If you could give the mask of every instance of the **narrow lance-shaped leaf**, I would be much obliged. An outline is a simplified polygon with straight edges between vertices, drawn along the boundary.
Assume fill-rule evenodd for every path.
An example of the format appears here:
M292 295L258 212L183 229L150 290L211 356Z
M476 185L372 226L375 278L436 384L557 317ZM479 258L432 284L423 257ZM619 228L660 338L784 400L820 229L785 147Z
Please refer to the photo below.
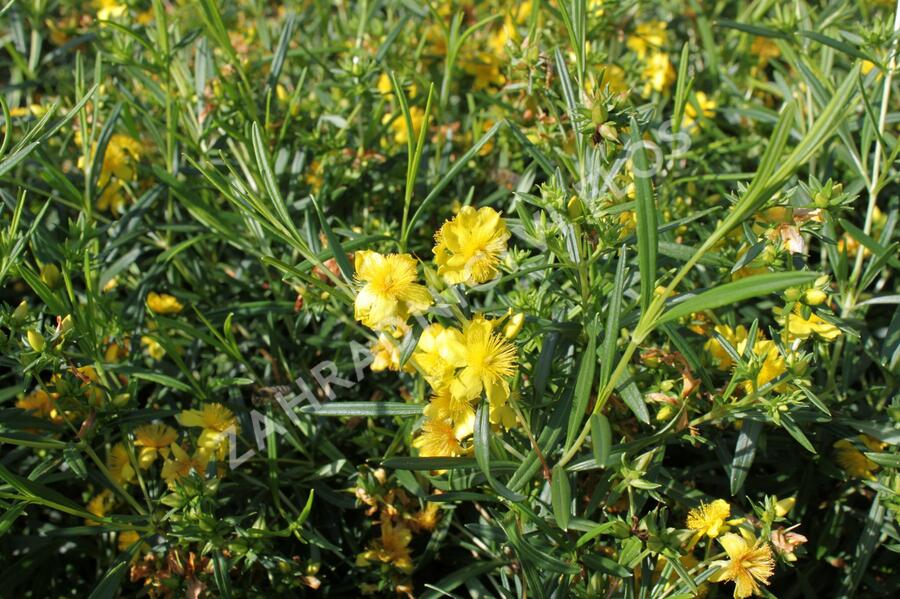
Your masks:
M695 295L690 296L676 304L662 315L659 320L659 324L670 322L697 312L714 309L722 306L736 304L744 300L780 291L789 287L802 285L813 281L820 276L819 272L789 272L769 273L745 278L716 287Z
M567 531L571 515L571 488L567 474L563 466L558 464L553 467L551 486L551 500L554 517L558 526Z
M631 149L633 156L637 228L638 261L640 274L641 309L646 310L652 300L656 282L656 270L658 247L656 209L650 179L651 175L643 140L636 121L632 118L631 123Z
M730 478L730 489L732 497L737 495L743 486L755 457L757 440L762 429L762 423L754 420L745 419L739 432L731 467Z

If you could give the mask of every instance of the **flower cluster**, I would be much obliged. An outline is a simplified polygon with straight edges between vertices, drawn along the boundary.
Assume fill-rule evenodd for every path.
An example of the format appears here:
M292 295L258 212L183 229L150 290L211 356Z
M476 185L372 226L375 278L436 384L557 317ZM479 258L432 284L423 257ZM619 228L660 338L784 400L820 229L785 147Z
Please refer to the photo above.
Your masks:
M463 441L474 432L475 409L482 396L487 398L492 424L506 428L515 426L516 416L510 405L512 379L516 372L517 350L510 341L521 325L521 317L490 319L480 313L470 318L460 316L456 326L446 326L437 322L425 324L410 362L424 377L432 389L432 399L426 407L422 431L413 443L423 456L458 456L468 451ZM382 254L362 250L355 255L358 288L355 301L355 318L379 334L373 345L373 370L401 370L399 350L392 339L409 333L409 316L420 316L433 302L429 290L418 282L415 258L407 254ZM498 277L501 257L505 253L510 234L501 215L490 207L463 206L455 217L444 224L435 235L434 260L438 274L446 284L474 287Z

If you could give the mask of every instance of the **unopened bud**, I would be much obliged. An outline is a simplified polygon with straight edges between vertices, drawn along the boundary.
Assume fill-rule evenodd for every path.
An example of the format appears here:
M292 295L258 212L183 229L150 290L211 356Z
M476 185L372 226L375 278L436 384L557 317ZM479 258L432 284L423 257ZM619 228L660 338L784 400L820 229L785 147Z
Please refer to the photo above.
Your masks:
M804 302L809 305L813 306L817 306L823 303L827 300L827 294L823 291L819 289L808 289L804 294Z
M32 329L27 331L26 335L28 343L31 347L33 349L38 352L42 351L45 345L45 341L42 335L38 332Z
M598 132L600 136L609 141L618 141L618 133L616 127L608 123L604 123L598 127Z
M799 300L802 295L801 290L795 287L792 287L785 290L785 298L790 301L795 301Z
M40 278L50 289L54 289L58 284L60 276L60 272L56 264L48 263L41 268Z
M70 331L74 328L74 322L73 318L71 314L64 317L60 322L58 327L58 331L60 335L64 335Z
M512 315L511 315L507 323L505 324L503 332L506 339L511 340L515 338L518 335L522 328L524 323L525 317L524 313L517 313Z
M787 515L794 506L796 502L796 497L788 497L790 498L783 499L776 502L775 508L775 512L777 517L781 518Z
M13 324L21 324L27 318L28 314L29 307L27 301L23 300L12 313L11 317Z
M583 206L581 201L577 196L573 196L569 201L567 205L568 216L574 220L580 218L583 214Z
M666 404L661 407L657 413L656 420L660 422L668 421L673 416L675 411L673 406Z

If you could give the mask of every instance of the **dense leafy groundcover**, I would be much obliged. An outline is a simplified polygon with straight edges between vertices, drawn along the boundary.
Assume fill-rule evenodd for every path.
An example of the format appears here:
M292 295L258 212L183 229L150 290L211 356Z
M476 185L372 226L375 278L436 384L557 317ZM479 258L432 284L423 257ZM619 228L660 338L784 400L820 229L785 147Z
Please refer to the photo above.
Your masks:
M882 0L809 2L660 0L403 1L13 0L0 7L2 134L0 153L0 448L0 596L111 597L411 596L424 597L876 597L900 593L900 445L898 263L898 7Z

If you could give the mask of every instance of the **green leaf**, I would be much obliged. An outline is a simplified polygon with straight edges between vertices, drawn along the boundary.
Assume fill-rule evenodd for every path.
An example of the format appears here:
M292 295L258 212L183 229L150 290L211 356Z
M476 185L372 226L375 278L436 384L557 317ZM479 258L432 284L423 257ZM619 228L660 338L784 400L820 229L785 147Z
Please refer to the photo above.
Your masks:
M781 425L796 441L808 451L814 454L817 453L811 442L801 430L791 416L786 414L781 416Z
M658 249L656 207L650 180L651 175L643 140L636 121L631 118L631 149L633 153L636 207L638 258L640 277L641 300L640 304L642 311L646 311L652 300L656 284L656 269Z
M838 40L814 31L804 30L799 30L799 35L815 41L844 53L852 57L871 62L880 66L878 68L884 68L879 60L870 54L862 51L849 43Z
M612 438L610 424L606 416L600 413L595 413L590 418L592 449L595 461L603 469L610 455Z
M743 486L755 456L757 439L764 425L756 420L744 419L739 433L731 466L730 477L730 490L732 496L738 495Z
M310 198L316 212L329 246L332 250L335 259L345 279L349 282L353 282L354 270L349 261L346 250L344 250L340 241L335 234L329 224L316 198L311 195Z
M573 407L569 418L565 445L568 450L581 428L581 423L588 406L597 362L596 349L596 342L599 331L599 326L597 320L593 320L588 326L586 331L588 342L583 354L582 354L575 386Z
M230 579L228 574L229 566L229 561L219 550L214 550L212 555L214 567L214 578L217 587L223 599L228 599L232 596L231 591Z
M609 381L615 360L617 344L619 337L619 326L625 283L625 267L627 260L627 247L623 245L619 250L619 255L612 292L610 293L603 341L600 376L598 388L603 389Z
M612 559L598 555L583 555L581 558L589 569L607 574L619 578L629 578L633 575L629 570Z
M80 505L51 488L15 474L0 463L0 478L19 492L21 499L65 512L69 514L83 518L99 520L99 518L87 511Z
M524 500L525 496L512 491L495 479L491 470L490 441L490 433L491 429L489 417L489 406L485 400L480 405L476 414L474 433L474 446L476 462L491 486L499 494L512 502L519 502Z
M685 106L690 92L693 85L693 78L688 78L689 50L689 43L684 43L680 57L674 104L672 128L673 133L677 133L680 129L683 119Z
M569 521L571 516L571 488L568 476L563 466L558 464L553 467L551 483L551 501L554 517L558 526L564 530L568 530Z
M620 381L617 387L623 401L641 422L648 424L650 420L649 412L642 394L633 379L628 379Z
M421 595L421 599L443 599L451 596L450 592L466 582L471 580L475 580L479 577L498 568L502 567L504 562L500 561L489 561L485 562L476 562L470 565L460 569L432 584L424 585L430 590Z
M318 416L337 417L348 417L352 416L361 417L404 416L420 416L423 412L424 406L420 404L410 404L395 402L374 402L365 401L361 402L336 402L326 403L314 406L305 406L301 408L302 412Z
M709 310L728 305L734 305L742 301L780 291L793 286L800 286L811 282L820 276L820 273L801 271L787 272L768 273L744 278L695 294L685 294L677 297L677 302L659 318L658 324L669 322L688 316L694 313Z

